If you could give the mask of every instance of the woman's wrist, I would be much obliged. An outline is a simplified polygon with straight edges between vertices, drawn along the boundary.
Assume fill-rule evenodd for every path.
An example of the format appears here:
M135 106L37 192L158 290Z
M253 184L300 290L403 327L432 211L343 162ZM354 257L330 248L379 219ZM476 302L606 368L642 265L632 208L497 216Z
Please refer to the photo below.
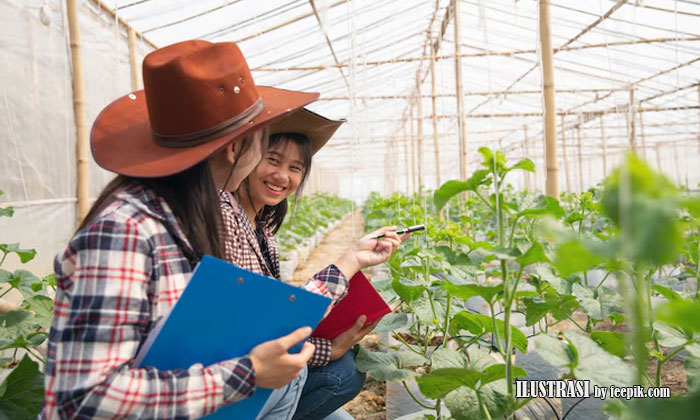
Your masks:
M359 261L352 249L348 249L333 263L341 272L348 280L363 267L362 266Z

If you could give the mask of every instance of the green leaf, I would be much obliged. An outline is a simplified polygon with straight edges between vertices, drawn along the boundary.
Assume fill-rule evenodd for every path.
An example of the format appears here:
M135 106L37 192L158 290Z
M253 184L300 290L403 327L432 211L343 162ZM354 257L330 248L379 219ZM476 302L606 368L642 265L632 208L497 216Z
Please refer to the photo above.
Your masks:
M31 419L36 418L44 401L43 376L39 370L38 364L31 360L26 354L25 356L0 386L4 389L4 393L0 397L0 413L9 419Z
M535 164L530 159L526 158L522 159L514 165L508 168L508 172L516 169L521 169L525 171L531 172L535 173Z
M663 296L670 301L678 300L682 300L682 298L678 293L673 290L661 285L656 284L650 288Z
M565 215L565 211L561 206L558 200L547 195L542 194L537 197L536 205L534 207L528 208L517 213L516 217L538 217L547 214L551 215L558 219Z
M475 284L471 284L457 285L449 281L443 282L443 288L452 296L462 299L468 299L475 296L479 296L483 298L488 302L492 302L493 297L503 292L503 287L499 285L489 286L483 286Z
M577 222L584 220L583 216L580 212L576 211L574 212L573 212L565 219L565 223L569 225L571 225Z
M666 325L660 322L656 322L654 326L656 333L656 337L658 341L662 346L671 348L674 347L678 347L684 345L693 336L691 335L690 337L678 328Z
M547 362L559 368L570 369L575 363L573 353L568 342L560 340L545 334L540 334L533 338L536 352Z
M609 353L618 357L623 358L625 357L625 339L624 334L616 332L600 331L594 331L590 333L590 338L595 341L598 345Z
M484 370L482 375L480 379L480 386L483 386L489 383L502 379L506 378L506 364L498 364L490 366ZM520 377L524 377L528 376L526 371L522 368L518 366L513 365L511 368L513 378Z
M48 330L50 326L53 314L53 307L54 303L52 299L41 295L37 295L26 299L25 299L21 306L22 309L32 311L34 314L36 325L46 330Z
M493 322L490 316L462 311L454 316L450 323L450 331L452 335L458 335L459 330L466 330L476 336L480 336L486 333L493 333ZM511 333L512 345L523 353L527 352L527 338L519 329L511 325ZM496 319L495 323L498 330L499 339L504 340L505 325L502 320Z
M469 368L469 361L465 355L458 351L442 347L433 352L431 356L432 366L433 369L451 368Z
M677 256L683 244L683 237L680 227L678 215L680 200L678 189L664 176L656 173L644 162L630 153L622 165L606 181L606 187L603 193L602 202L605 213L623 232L621 237L627 242L624 246L628 257L660 265L673 261Z
M407 302L411 302L417 299L422 296L423 292L426 290L425 286L419 283L411 281L407 279L401 279L398 277L394 277L391 284L392 288L400 298Z
M443 305L437 300L433 301L432 307L430 298L423 296L411 303L411 307L415 315L422 325L427 325L440 326L445 317ZM435 308L435 313L433 312L433 308Z
M14 213L14 209L11 207L6 207L4 208L0 208L0 217L12 217Z
M389 353L377 352L370 352L366 350L361 346L356 346L357 351L356 362L357 369L361 372L367 372L375 379L379 381L396 381L412 379L418 374L415 371L407 368L412 367L423 366L427 361L424 357L409 351L402 351Z
M483 373L463 368L445 368L433 370L429 373L416 378L420 390L423 395L431 399L443 398L449 393L462 386L471 388L475 388L476 383Z
M543 246L538 242L536 240L526 252L516 259L516 261L521 267L525 267L532 264L544 262L550 262L549 258L545 254Z
M481 185L485 183L485 179L489 175L490 171L486 170L476 170L467 181L453 180L447 181L435 191L433 198L437 213L439 212L451 198L460 193L466 191L475 191Z
M688 356L685 362L684 367L687 379L688 391L692 393L700 393L700 358Z
M488 255L492 255L496 258L506 260L514 260L521 256L521 251L515 247L509 248L503 248L488 250L483 251Z
M558 295L551 293L547 293L544 300L538 298L534 298L526 303L527 312L526 313L526 325L531 326L535 324L549 313L558 321L565 319L580 305L573 295Z
M392 313L385 315L375 328L372 333L380 333L387 332L401 328L407 325L409 321L407 313Z
M27 345L33 345L25 338L36 331L36 324L34 319L30 313L22 310L14 310L0 316L0 324L3 328L0 328L0 350L11 348L25 347ZM35 341L40 340L35 338Z
M17 254L23 264L31 260L35 257L36 253L36 249L23 249L19 248L19 243L14 243L12 244L0 244L0 250L4 253L13 253Z
M695 332L700 331L700 302L684 300L677 300L661 304L656 309L656 318L672 326L675 326L686 330Z
M621 306L621 298L619 294L613 290L606 287L602 287L597 290L597 297L596 294L596 288L592 286L585 286L575 283L573 286L573 295L576 296L585 313L595 320L601 320L612 314L615 310Z
M647 420L670 419L692 419L697 417L698 412L700 412L700 393L689 394L673 397L669 399L659 398L638 398L624 403L623 406L628 408L622 410L620 420Z
M37 292L33 289L32 285L42 281L32 273L26 270L21 269L19 270L15 270L6 281L12 287L19 290L26 299L37 294ZM5 275L0 275L1 277L0 282L5 279Z
M602 261L602 259L590 251L578 240L574 239L560 244L556 249L555 253L554 264L561 276L566 277L573 274L591 269Z
M535 344L537 352L547 361L557 367L569 370L578 380L589 380L594 384L600 386L628 386L633 383L634 375L634 369L620 358L609 353L600 347L591 339L571 331L564 331L566 342L560 341L545 335L535 336Z
M461 387L446 395L444 402L450 412L451 417L457 420L463 420L484 419L485 416L479 404L476 392L478 392L466 387ZM479 392L484 405L490 414L491 418L495 419L503 417L509 405L505 385L505 381L497 381L481 388Z

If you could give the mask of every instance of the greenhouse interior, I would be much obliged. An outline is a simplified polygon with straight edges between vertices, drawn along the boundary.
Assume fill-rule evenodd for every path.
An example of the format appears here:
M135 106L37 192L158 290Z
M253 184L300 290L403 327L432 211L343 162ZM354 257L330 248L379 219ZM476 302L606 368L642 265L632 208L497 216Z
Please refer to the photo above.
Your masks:
M423 419L692 419L700 413L700 0L683 0L0 0L3 136L0 142L0 419L58 418ZM234 69L233 60L254 83L236 85L223 103L201 86ZM227 262L215 276L234 276L221 283L187 282L206 276L207 253ZM251 91L258 101L239 114L218 105L242 102ZM252 300L236 293L249 274L259 282ZM301 115L313 116L299 132L275 129ZM261 332L241 345L227 329ZM346 322L330 337L318 331L341 318ZM288 337L282 353L272 354L268 343ZM186 133L165 133L159 127L199 127ZM180 338L167 338L177 321L184 322ZM142 173L110 162L137 162ZM225 342L226 348L213 354L209 341ZM295 92L317 92L290 105ZM161 354L153 351L167 339L176 340ZM204 127L191 122L229 116ZM288 340L307 324L316 330ZM154 362L169 352L174 364ZM290 302L275 303L277 288ZM311 310L320 293L323 309Z

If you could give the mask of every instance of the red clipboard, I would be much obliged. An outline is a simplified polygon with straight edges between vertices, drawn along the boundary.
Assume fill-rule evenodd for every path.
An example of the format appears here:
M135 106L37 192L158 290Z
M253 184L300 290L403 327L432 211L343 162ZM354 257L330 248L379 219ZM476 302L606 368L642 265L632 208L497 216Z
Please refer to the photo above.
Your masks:
M344 331L352 327L360 315L366 315L367 319L366 324L372 322L392 312L390 308L376 290L368 279L362 272L359 272L352 277L349 283L348 293L331 311L318 325L312 334L315 337L325 338L331 340Z

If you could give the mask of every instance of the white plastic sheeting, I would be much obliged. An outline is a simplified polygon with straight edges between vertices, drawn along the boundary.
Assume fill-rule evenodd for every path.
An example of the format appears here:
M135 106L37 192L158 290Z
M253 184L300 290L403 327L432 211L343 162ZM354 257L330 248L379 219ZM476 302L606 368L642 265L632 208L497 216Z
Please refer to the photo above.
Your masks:
M443 24L450 0L198 0L105 0L101 2L157 46L194 38L239 42L258 84L321 92L323 98L311 108L330 117L350 120L317 156L307 190L323 189L360 200L370 192L410 191L419 183L433 189L437 183L433 135L428 40L441 39L435 73L438 147L442 181L458 177L459 166L455 89L453 18ZM567 189L564 167L569 166L569 188L575 191L597 182L617 164L629 144L629 87L634 87L635 108L655 110L635 114L635 143L653 166L660 166L674 181L694 187L700 179L700 138L700 87L700 4L693 0L634 0L618 6L618 0L552 0L552 44L569 48L554 54L560 162L560 186ZM1 240L38 248L37 272L49 272L54 255L69 237L75 222L75 164L70 52L62 0L0 0L0 71L2 120L0 188L6 192L0 203L12 202L18 211L13 219L0 218ZM477 165L479 146L502 148L510 159L533 158L538 172L528 180L533 189L544 189L541 81L538 53L538 2L533 0L460 0L461 44L470 173ZM79 0L81 40L89 123L113 99L131 90L126 30L94 0ZM418 74L421 81L423 124L422 150L417 148L417 120L410 118ZM90 164L90 187L92 198L111 176ZM413 181L418 154L423 156L423 178ZM140 59L151 49L148 42L137 41ZM602 165L603 130L606 138L607 166ZM521 188L527 179L519 174L510 180ZM567 166L564 162L562 145L566 144Z
M0 218L0 241L7 243L19 242L24 248L37 248L38 257L25 267L42 276L52 271L54 255L67 241L74 229L76 220L75 135L71 78L72 74L66 16L63 1L4 1L0 2L0 60L3 64L0 68L2 135L0 142L0 189L5 193L0 198L1 208L11 204L16 210L13 218ZM131 86L126 32L123 28L117 31L114 20L84 1L80 8L80 24L87 116L91 123L100 110L113 99L129 90ZM112 176L90 161L90 196L94 198ZM17 268L19 264L12 256L2 266L6 269ZM140 57L150 49L138 41ZM47 25L41 22L42 8L50 14L44 14Z

